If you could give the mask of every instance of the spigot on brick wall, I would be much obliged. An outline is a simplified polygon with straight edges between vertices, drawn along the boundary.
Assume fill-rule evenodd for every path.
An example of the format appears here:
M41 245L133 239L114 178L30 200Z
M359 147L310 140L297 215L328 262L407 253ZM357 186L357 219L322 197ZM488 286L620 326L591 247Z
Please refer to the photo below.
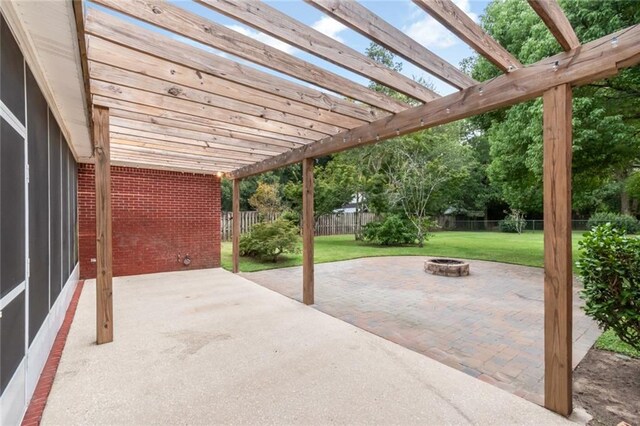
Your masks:
M192 260L191 259L189 255L190 254L185 254L184 258L182 257L180 253L178 253L177 256L177 261L178 263L182 263L186 266L189 266Z

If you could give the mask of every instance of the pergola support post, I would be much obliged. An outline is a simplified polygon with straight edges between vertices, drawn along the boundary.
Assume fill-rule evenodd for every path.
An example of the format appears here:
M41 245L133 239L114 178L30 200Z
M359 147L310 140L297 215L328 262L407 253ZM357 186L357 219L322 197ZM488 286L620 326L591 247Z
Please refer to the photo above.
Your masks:
M232 208L232 269L233 273L239 273L239 251L240 229L240 179L233 179Z
M112 260L112 222L111 199L110 151L109 128L109 109L101 106L93 106L93 125L95 169L96 217L96 261L97 265L96 282L97 344L113 342Z
M572 123L572 90L570 84L564 84L548 90L543 93L544 147L544 169L543 173L544 187L544 303L545 308L544 323L545 367L544 385L545 397L545 407L562 415L569 415L572 411L572 258L571 212Z
M303 161L303 253L303 304L310 305L314 303L314 227L315 223L314 216L314 158L305 158Z

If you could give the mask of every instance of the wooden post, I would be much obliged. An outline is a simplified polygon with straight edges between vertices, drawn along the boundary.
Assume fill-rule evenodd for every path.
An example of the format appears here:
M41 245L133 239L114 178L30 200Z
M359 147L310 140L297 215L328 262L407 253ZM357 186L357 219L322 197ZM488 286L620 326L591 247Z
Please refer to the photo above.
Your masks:
M240 213L240 179L234 179L233 182L232 207L232 260L233 258L232 269L233 273L239 273L239 251L240 229L240 222L241 218Z
M545 407L563 415L569 415L572 411L572 284L571 185L572 147L572 90L569 84L564 84L545 91L543 96L544 144L544 263L545 270L544 287L545 322L544 328L545 360Z
M96 249L97 271L96 280L97 314L97 344L113 342L113 313L112 290L112 224L111 201L110 152L109 129L109 109L101 106L93 106L93 124L95 167L96 204Z
M314 205L314 159L306 157L303 161L303 304L310 305L314 303Z

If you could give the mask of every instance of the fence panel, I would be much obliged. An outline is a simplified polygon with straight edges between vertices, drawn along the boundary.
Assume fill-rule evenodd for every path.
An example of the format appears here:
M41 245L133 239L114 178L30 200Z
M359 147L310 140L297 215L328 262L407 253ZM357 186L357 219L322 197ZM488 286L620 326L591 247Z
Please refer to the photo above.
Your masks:
M356 229L374 220L376 216L372 213L363 213L358 214L354 213L342 213L323 215L318 217L316 222L315 231L315 236L338 235L355 233ZM252 227L260 221L259 214L255 211L240 211L240 233L243 234L251 231ZM232 236L233 218L231 212L222 212L221 219L221 235L222 241L230 241ZM267 218L267 222L277 219L277 214Z

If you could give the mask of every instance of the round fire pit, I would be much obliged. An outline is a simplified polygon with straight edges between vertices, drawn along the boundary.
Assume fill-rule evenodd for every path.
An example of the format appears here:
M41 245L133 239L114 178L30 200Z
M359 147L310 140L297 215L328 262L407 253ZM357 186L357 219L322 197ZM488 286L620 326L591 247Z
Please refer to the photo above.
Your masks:
M432 259L425 260L424 266L425 272L429 272L435 275L454 277L466 276L469 275L469 263L464 262L459 260L442 258L436 258Z

